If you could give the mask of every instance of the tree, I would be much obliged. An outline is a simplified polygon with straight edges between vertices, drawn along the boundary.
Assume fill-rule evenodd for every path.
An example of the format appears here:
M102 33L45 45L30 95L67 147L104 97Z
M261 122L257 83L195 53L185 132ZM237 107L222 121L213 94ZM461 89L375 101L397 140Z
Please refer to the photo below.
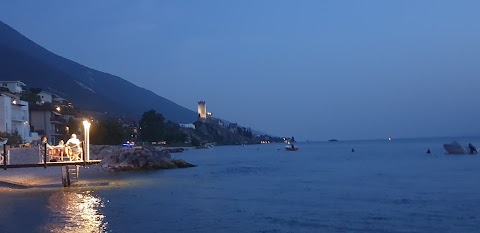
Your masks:
M253 139L253 132L252 134L250 127L248 130L247 128L244 132L244 136L251 139L252 137Z
M168 144L175 143L183 143L186 141L187 137L187 136L183 131L182 133L181 127L177 124L170 121L166 121L168 122L164 125L165 127L165 134L163 138Z
M39 88L30 88L29 91L23 92L20 98L20 99L26 101L30 104L36 104L36 103L41 101L41 99L39 95L38 95L42 90Z
M193 138L192 136L191 141L192 146L193 146L197 147L201 145L200 141L198 139L194 137Z
M114 119L107 119L98 122L97 124L92 125L90 133L91 135L91 143L99 145L118 145L122 143L128 137L127 132L124 128L122 124L118 121Z
M237 131L236 129L237 133L238 134L242 136L243 136L243 129L241 127L237 127Z
M140 129L140 136L143 141L152 142L160 141L164 139L165 131L164 123L165 119L162 114L158 113L154 110L153 109L143 113L142 117L139 123Z
M166 132L165 139L169 144L172 143L182 143L186 141L187 137L188 136L184 133L179 131L177 131L170 130Z
M7 144L9 145L13 145L14 146L22 143L22 137L16 132L12 133L12 134L4 132L1 132L0 135L0 137L4 138L8 138Z
M80 135L83 133L84 128L83 123L83 119L70 117L66 122L65 129L66 138L70 138L71 134L75 134Z

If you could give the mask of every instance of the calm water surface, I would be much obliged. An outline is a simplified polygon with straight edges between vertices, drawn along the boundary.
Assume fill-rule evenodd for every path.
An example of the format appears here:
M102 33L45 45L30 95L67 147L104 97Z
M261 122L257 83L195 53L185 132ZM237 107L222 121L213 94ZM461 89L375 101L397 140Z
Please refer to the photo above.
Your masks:
M215 232L477 232L480 225L480 157L467 155L449 156L444 154L442 145L451 139L422 139L412 140L298 143L299 152L288 152L283 149L283 144L217 147L203 150L191 150L174 156L198 165L194 168L143 172L126 172L113 175L107 187L78 187L16 192L0 197L0 232ZM465 138L458 140L464 144L471 142L480 146L480 138ZM425 153L430 147L432 155Z

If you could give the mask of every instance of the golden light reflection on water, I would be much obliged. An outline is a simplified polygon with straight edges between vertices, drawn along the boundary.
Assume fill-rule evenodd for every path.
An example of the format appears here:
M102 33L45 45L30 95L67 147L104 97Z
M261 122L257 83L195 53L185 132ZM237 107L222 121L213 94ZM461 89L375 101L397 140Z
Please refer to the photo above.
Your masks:
M106 232L108 223L104 221L106 216L101 213L101 210L104 206L104 202L91 191L64 191L55 193L49 198L48 207L51 212L51 214L48 225L44 228L48 232L52 232L56 233L65 232Z

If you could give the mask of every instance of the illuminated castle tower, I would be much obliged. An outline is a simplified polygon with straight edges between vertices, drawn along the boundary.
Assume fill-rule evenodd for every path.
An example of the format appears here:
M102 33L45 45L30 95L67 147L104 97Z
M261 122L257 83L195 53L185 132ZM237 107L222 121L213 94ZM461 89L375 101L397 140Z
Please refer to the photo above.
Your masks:
M207 117L206 105L205 101L199 101L198 104L198 115L201 120L205 120Z

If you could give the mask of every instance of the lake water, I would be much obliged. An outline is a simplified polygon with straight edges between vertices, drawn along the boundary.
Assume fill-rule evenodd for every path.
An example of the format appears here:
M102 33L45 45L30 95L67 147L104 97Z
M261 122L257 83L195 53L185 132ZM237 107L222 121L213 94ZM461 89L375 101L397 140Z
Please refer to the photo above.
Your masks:
M436 139L392 140L308 143L296 143L300 150L296 152L286 152L283 144L217 147L201 150L193 150L173 155L199 166L194 168L140 172L114 173L107 186L58 188L18 191L1 195L0 200L0 232L235 232L478 232L480 225L480 157L476 155L445 155L441 144L451 142L450 138ZM465 145L469 142L480 146L480 138L463 138L458 140ZM432 154L425 153L430 147Z

